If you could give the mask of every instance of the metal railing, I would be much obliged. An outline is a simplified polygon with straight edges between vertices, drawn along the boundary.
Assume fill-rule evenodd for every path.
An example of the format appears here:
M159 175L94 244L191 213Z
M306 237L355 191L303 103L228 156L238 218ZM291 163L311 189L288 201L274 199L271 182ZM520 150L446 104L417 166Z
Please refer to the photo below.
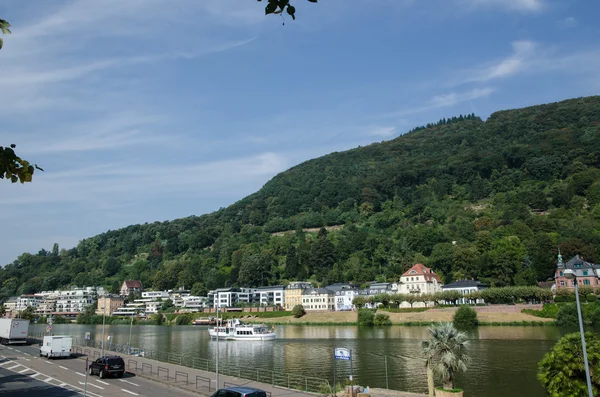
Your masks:
M331 385L327 379L283 372L269 369L244 366L221 362L219 366L219 374L225 375L272 385L278 387L320 393L334 393ZM104 347L106 351L121 353L128 355L132 351L143 352L143 358L169 363L204 371L216 373L216 366L215 361L186 354L171 353L155 349L149 349L107 342ZM93 351L89 348L102 349L102 341L84 339L73 337L74 352L95 357L99 356L98 352ZM148 373L164 377L166 371L163 367L159 367L158 373L153 371L152 365L143 363L140 367L136 361L135 367L144 373ZM43 339L44 333L29 334L29 339ZM204 377L196 377L196 387L203 387ZM167 371L167 379L172 378ZM178 376L181 381L182 372Z

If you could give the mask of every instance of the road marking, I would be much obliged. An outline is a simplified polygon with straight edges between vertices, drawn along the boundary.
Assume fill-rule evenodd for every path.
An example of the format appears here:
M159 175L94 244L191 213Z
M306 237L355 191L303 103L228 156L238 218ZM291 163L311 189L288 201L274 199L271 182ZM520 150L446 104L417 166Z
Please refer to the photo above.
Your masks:
M105 385L111 385L109 383L99 380L95 380L98 382Z
M88 382L88 385L95 387L99 389L102 389L103 391L104 388L100 386L98 386L92 383ZM79 384L84 385L85 385L85 382L83 382L79 381Z
M27 356L31 356L31 355L25 352L22 353L25 354Z
M3 365L1 366L11 363L13 363L13 361L7 361L0 363L0 365Z
M46 382L47 382L47 383L53 380L53 378L52 377L49 377L43 381Z
M20 374L21 374L31 369L27 368L25 368L25 369L18 372Z
M29 361L31 360L27 358L23 358L24 360Z
M53 365L53 363L47 360L44 360L45 362L51 365Z
M75 372L76 374L84 377L87 375L77 372Z
M59 387L63 387L67 385L66 383L62 383L57 386Z
M30 377L34 378L40 375L40 373L38 372L36 373L28 376L30 376Z
M7 367L8 370L11 370L20 366L22 365L20 364L16 364L18 365L15 365L11 367Z
M59 364L59 368L66 370L68 370L68 368L63 366L60 366Z
M123 382L139 387L139 385L129 381L121 379L118 379L122 382Z
M12 348L13 347L7 346L7 348L11 350L16 350Z
M138 394L133 392L126 389L120 389L123 391L130 394L137 396Z

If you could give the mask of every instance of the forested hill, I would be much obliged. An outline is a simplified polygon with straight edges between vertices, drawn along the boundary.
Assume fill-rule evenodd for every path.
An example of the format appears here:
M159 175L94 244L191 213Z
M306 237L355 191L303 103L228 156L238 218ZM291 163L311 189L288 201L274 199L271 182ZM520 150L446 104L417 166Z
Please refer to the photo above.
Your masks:
M301 164L272 178L262 189L231 206L211 214L166 222L131 226L83 240L72 250L41 250L37 255L24 254L0 271L0 298L66 286L103 284L114 289L124 279L141 279L144 286L162 289L193 286L196 293L225 285L251 286L282 283L288 280L309 278L322 283L353 281L358 284L378 279L395 279L415 261L430 265L448 281L472 276L495 285L530 284L552 277L558 246L566 258L578 253L591 262L600 260L600 96L494 113L484 122L473 115L445 120L412 131L393 140L317 158ZM302 229L330 225L345 225L333 232L303 233ZM271 233L286 230L297 230L280 236Z

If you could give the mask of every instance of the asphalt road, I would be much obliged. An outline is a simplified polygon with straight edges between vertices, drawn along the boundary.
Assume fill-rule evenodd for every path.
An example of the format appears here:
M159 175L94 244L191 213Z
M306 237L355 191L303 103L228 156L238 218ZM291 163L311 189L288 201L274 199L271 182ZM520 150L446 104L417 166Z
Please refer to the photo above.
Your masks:
M138 396L156 397L171 396L198 396L186 391L126 373L123 378L106 378L101 380L96 376L86 376L85 360L74 358L66 358L49 360L44 357L39 357L39 346L0 346L0 397L15 395L22 396L78 396L83 394L85 387L89 397Z

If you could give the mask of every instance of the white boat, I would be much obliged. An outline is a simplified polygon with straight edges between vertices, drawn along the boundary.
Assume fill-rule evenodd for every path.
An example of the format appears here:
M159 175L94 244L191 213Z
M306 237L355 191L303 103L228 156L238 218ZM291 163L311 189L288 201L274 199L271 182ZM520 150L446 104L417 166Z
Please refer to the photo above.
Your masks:
M270 328L264 324L246 324L238 319L228 319L225 325L219 325L209 329L208 331L211 338L215 339L217 338L223 340L272 340L276 338L276 334L274 332L274 327Z

